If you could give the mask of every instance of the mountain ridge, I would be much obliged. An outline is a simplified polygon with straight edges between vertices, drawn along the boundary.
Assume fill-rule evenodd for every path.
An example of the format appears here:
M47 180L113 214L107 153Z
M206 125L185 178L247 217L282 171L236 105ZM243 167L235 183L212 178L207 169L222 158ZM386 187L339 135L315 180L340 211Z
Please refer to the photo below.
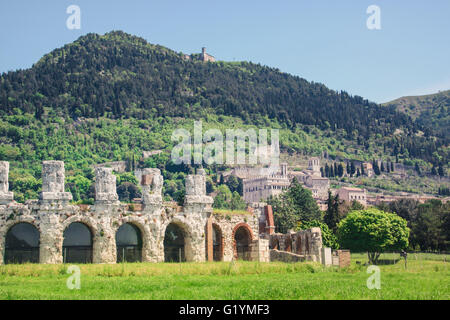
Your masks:
M293 130L300 126L315 126L321 130L344 131L347 138L356 141L364 148L369 140L384 137L385 149L393 153L407 150L408 156L417 157L436 163L440 160L434 154L447 158L446 150L441 149L449 142L444 138L434 138L432 129L416 122L409 116L396 111L394 106L383 107L358 96L352 96L344 91L336 92L319 83L310 82L300 77L281 72L277 69L248 62L224 62L204 63L200 61L186 61L181 54L162 46L151 44L141 38L117 30L104 35L88 34L44 56L29 69L0 74L0 116L14 115L17 111L34 114L39 121L48 110L58 115L75 119L80 117L93 118L105 117L113 119L130 118L144 119L162 117L197 118L211 113L238 117L248 124L264 124L269 120L276 121ZM397 134L399 127L402 135Z
M445 90L437 93L417 96L405 96L383 104L383 106L393 106L398 111L405 113L422 125L435 128L441 134L447 134L450 127L450 117L449 113L450 101L450 90Z

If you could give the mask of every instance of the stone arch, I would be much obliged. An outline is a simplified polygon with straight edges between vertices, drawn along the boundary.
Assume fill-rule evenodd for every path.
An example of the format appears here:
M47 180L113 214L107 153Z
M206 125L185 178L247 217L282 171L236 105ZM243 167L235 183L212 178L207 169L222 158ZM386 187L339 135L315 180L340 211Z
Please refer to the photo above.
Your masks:
M234 255L234 259L250 260L250 247L253 240L253 233L251 227L246 223L238 223L233 229L232 236Z
M286 235L288 236L286 237L284 243L285 247L285 251L290 252L292 252L292 240L290 235Z
M219 224L215 223L212 223L212 251L213 261L223 261L224 253L224 237L222 229Z
M278 237L274 236L272 238L271 236L270 243L270 249L280 250L280 246Z
M301 234L299 234L297 235L296 244L296 253L300 255L303 253L302 248L302 242L301 238L302 240Z
M63 236L62 243L63 263L92 263L94 254L95 229L83 219L74 219L74 221L69 221L63 225Z
M174 219L165 226L164 230L163 239L164 261L167 262L179 262L192 261L193 259L192 241L191 236L192 234L189 225L178 219Z
M124 221L121 225L117 227L114 233L115 235L115 241L117 253L117 262L142 262L143 258L144 240L145 230L141 224L135 221L131 220L129 221Z
M40 249L40 241L41 233L38 227L30 219L18 219L20 220L13 221L5 225L4 228L6 231L1 237L2 244L0 247L4 247L4 251L2 254L2 259L5 264L12 263L39 263Z

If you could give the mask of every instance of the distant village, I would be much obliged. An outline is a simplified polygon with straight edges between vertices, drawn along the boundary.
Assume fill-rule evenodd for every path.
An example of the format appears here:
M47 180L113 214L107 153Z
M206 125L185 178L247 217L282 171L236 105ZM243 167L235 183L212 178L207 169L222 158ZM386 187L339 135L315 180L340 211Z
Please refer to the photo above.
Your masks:
M323 176L323 169L320 158L316 157L311 157L308 161L308 167L300 171L296 168L290 171L287 163L283 163L276 169L272 168L240 167L222 173L226 182L231 175L243 180L243 198L248 203L261 202L272 196L277 196L290 187L292 179L296 179L300 183L306 188L310 190L320 209L327 210L328 191L330 190L333 196L338 195L340 200L350 202L356 201L365 206L377 205L383 202L392 202L401 199L408 198L416 200L423 204L427 200L439 198L433 196L407 193L402 193L398 195L386 195L382 193L369 194L365 188L351 187L343 186L337 189L330 189L330 180ZM375 176L372 164L368 162L362 162L358 164L363 168L363 176L371 177ZM449 201L449 197L442 199L444 202ZM350 175L346 171L344 175Z

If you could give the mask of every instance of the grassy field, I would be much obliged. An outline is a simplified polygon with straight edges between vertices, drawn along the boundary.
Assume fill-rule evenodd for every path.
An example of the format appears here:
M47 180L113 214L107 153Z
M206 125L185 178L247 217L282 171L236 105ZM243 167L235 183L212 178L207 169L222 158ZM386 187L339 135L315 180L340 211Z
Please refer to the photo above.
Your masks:
M81 273L81 290L69 290L66 285L68 265L10 265L0 266L0 299L233 299L413 299L450 299L450 267L447 261L450 256L442 256L422 254L409 256L407 270L397 254L381 256L381 290L368 290L366 283L368 278L367 267L363 264L368 260L364 254L352 254L352 266L347 268L325 267L312 263L277 263L237 262L233 264L224 262L212 263L155 264L145 263L106 265L80 265Z

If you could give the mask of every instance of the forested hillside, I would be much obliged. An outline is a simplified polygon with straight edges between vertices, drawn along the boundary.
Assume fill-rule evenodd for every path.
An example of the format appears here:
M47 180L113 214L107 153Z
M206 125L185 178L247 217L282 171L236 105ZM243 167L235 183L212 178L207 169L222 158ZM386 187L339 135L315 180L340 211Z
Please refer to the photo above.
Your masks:
M379 158L417 163L428 170L433 166L448 166L448 135L442 134L391 107L384 107L344 92L335 92L318 83L313 83L268 67L246 62L226 62L206 63L193 59L185 59L184 55L160 46L149 44L143 39L120 32L112 32L104 35L88 34L69 44L46 55L30 69L5 73L0 76L0 160L11 161L11 187L19 200L35 197L40 187L40 161L50 159L65 160L70 181L85 191L92 181L92 164L108 161L138 159L144 150L161 149L169 151L171 146L170 135L175 128L192 126L192 119L204 119L204 127L217 127L223 131L228 127L253 127L276 128L281 130L280 141L282 152L320 155L323 150L332 156L365 160ZM182 176L175 176L176 169L161 160L159 164L164 171L168 167L165 186L171 197L181 185Z
M420 124L434 129L434 131L443 136L448 135L450 128L450 114L449 110L450 106L450 90L447 90L434 94L419 96L413 96L403 97L384 104L387 106L394 107L399 111L408 114Z

